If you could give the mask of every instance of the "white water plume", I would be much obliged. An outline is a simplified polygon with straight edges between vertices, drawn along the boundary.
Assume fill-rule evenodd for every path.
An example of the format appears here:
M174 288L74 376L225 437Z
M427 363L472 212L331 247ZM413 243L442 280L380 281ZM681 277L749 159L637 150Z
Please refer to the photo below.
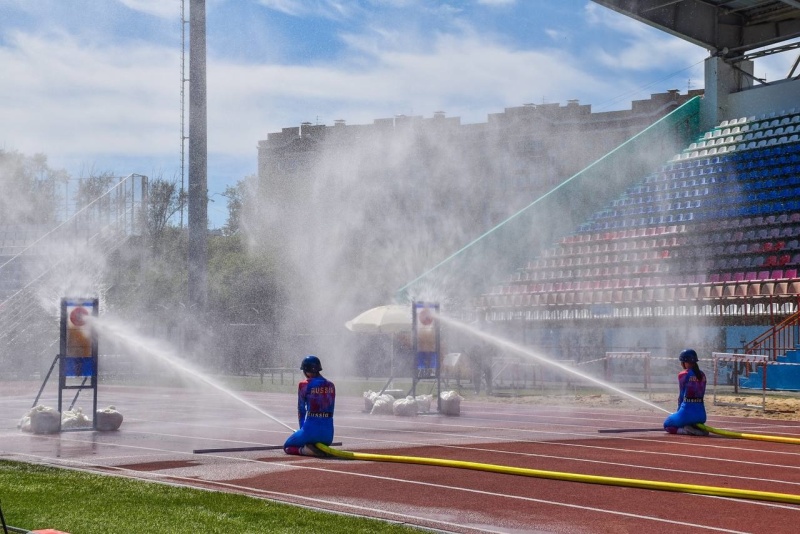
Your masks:
M507 349L528 358L544 364L592 383L612 392L622 395L647 406L666 413L670 411L590 375L584 373L515 343L488 333L457 320L446 316L440 313L437 317L442 322L457 329L480 338L485 341L500 348Z
M353 354L352 347L335 345L346 321L371 307L438 294L465 308L470 300L485 293L537 257L541 250L584 221L593 208L613 199L608 180L583 178L554 194L569 178L621 145L647 125L643 119L637 126L616 125L601 137L595 134L599 118L574 120L589 108L570 104L566 106L525 106L490 116L486 124L464 125L438 111L433 118L398 116L362 126L329 126L310 124L273 135L262 147L258 202L245 214L247 235L253 252L279 258L279 281L288 303L302 315L309 339L320 332L331 337L318 345L327 353ZM625 177L651 169L663 159L664 148L611 158L593 172ZM656 134L659 148L677 144L670 133Z
M349 358L355 353L356 337L348 336L343 323L369 308L397 301L397 290L521 207L520 197L506 198L512 177L503 169L524 165L514 151L502 145L499 132L494 131L479 145L454 138L464 134L448 119L430 119L422 129L414 117L406 123L360 131L333 128L323 144L301 135L290 144L314 146L296 168L283 168L279 159L267 175L261 177L259 202L246 215L246 232L253 254L267 254L279 261L279 284L285 295L287 310L280 310L278 315L302 317L298 340L324 358L341 358L335 365L344 372L359 369ZM415 298L452 291L460 293L463 301L481 291L471 280L493 278L500 267L496 254L475 249L467 270L464 263L440 270L415 287ZM342 132L341 142L335 139Z
M92 326L98 333L109 337L113 341L118 342L130 349L132 354L139 354L143 353L156 358L162 363L179 372L183 376L205 384L241 403L292 431L296 430L255 405L235 392L226 387L183 359L179 357L175 350L171 348L163 341L146 337L133 331L125 323L106 317L101 318L90 318Z

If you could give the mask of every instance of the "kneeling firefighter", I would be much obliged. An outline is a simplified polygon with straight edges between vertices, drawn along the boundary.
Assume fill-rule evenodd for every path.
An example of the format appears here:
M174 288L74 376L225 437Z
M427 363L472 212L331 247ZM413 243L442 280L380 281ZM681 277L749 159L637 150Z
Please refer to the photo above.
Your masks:
M333 420L335 400L335 385L321 375L322 366L318 357L309 354L302 362L300 367L306 378L298 384L298 416L299 428L285 441L284 450L287 454L313 456L325 456L325 454L313 445L319 443L330 445L333 441L334 429Z
M704 395L707 383L705 374L699 369L697 352L692 349L684 349L679 356L679 360L683 369L678 376L679 387L678 406L678 411L668 416L664 422L664 429L668 432L674 434L708 435L708 432L697 427L695 425L705 423L707 417L704 405Z

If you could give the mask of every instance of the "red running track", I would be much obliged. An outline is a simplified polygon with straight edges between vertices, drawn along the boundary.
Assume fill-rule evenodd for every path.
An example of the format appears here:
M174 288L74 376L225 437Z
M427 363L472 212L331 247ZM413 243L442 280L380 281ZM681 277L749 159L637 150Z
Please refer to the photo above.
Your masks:
M100 408L113 403L126 418L118 432L66 432L52 436L30 435L15 428L20 417L29 409L38 387L31 384L5 389L0 395L0 458L75 467L235 492L328 510L374 517L449 532L479 532L638 533L711 532L796 533L800 507L795 505L534 478L444 467L285 456L282 451L266 451L193 454L194 449L280 445L290 431L258 412L220 394L196 391L103 386L99 394ZM415 417L372 416L363 412L363 399L340 397L337 402L335 439L342 442L341 450L440 458L561 472L639 479L800 495L800 446L716 437L676 436L658 432L597 433L603 430L659 427L665 414L645 407L641 410L581 407L549 407L509 403L463 402L460 416L422 415ZM721 417L709 420L709 425L729 430L800 438L800 422ZM294 396L258 393L245 395L247 400L286 424L294 424Z

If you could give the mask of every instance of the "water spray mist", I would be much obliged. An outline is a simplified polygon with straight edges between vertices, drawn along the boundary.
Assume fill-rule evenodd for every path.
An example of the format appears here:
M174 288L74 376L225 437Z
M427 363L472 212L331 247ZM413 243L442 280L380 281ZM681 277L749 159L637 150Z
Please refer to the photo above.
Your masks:
M449 317L440 314L436 317L443 322L469 334L476 336L496 346L507 349L519 354L578 377L582 379L593 383L605 389L627 397L655 409L667 413L671 413L663 408L601 380L581 372L577 370L545 356L538 354L527 348L507 340L498 337L480 330L472 326Z
M147 338L134 332L127 326L110 318L92 318L92 326L100 333L125 345L135 351L143 352L155 357L172 368L193 379L208 385L260 413L291 431L296 430L258 407L228 388L213 379L181 358L172 350L164 348L164 342Z

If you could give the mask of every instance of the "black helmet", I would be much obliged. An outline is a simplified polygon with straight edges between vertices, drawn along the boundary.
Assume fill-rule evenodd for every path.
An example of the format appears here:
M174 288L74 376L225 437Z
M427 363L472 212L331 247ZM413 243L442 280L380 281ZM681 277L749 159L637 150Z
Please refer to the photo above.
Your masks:
M305 357L301 364L300 368L302 371L316 373L321 372L322 368L319 358L313 355L310 355Z
M680 353L679 358L680 362L694 363L698 362L698 357L696 351L692 349L685 349Z

